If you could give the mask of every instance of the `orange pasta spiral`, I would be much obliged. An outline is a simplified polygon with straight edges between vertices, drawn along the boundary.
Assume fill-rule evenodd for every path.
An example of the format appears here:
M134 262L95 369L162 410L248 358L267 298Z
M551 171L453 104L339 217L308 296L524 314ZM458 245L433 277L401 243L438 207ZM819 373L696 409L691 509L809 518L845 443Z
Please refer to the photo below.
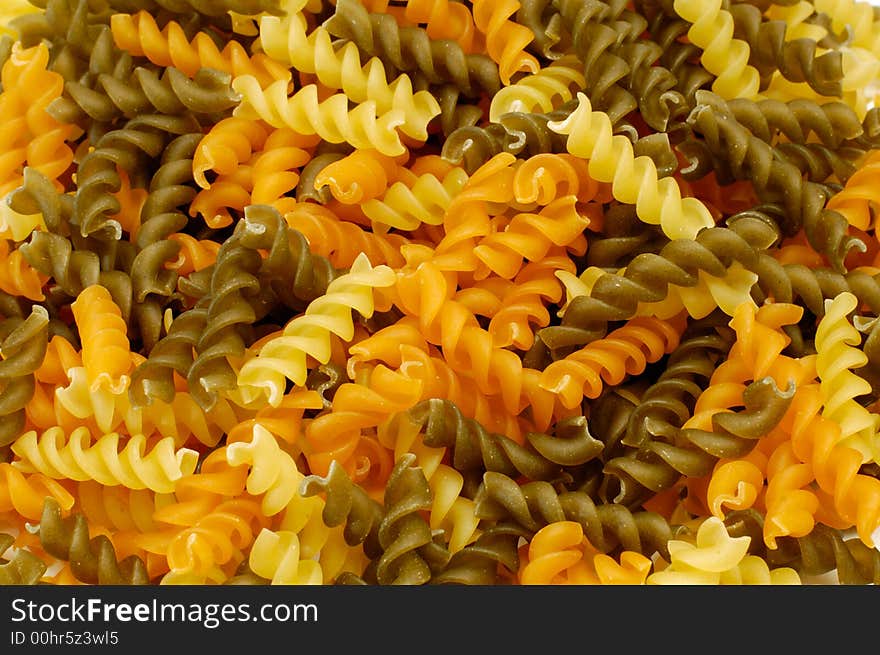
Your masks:
M578 407L584 398L596 398L602 391L604 384L619 385L627 375L641 374L648 364L658 361L663 355L671 352L678 346L681 330L670 322L651 317L636 317L604 338L592 342L563 359L551 363L542 373L540 386L560 395L561 402L568 408Z
M475 26L485 36L487 53L499 64L499 77L505 85L509 84L513 75L518 72L537 73L541 66L535 57L524 50L534 38L529 28L509 20L521 6L517 0L474 0L473 5L473 13Z
M239 42L232 40L221 51L213 40L205 32L199 32L192 40L188 40L182 27L176 22L170 21L160 30L154 18L144 9L133 15L119 13L111 16L110 24L116 46L135 56L143 56L156 65L166 67L173 66L192 78L200 68L211 68L236 76L246 74L255 76L264 87L279 79L290 80L291 71L281 63L261 53L250 55Z
M327 257L336 268L349 268L360 253L365 253L374 267L384 263L395 268L405 263L399 249L409 241L401 234L378 234L364 229L358 225L338 218L332 211L322 206L311 203L299 203L283 215L288 226L300 232L308 241L312 253Z
M24 258L19 250L11 248L11 242L0 238L0 291L16 296L22 296L30 300L39 301L45 298L42 289L49 277L32 268Z
M108 290L100 285L91 285L82 291L71 306L83 346L82 355L83 363L93 390L104 388L114 393L121 393L128 385L128 374L132 367L132 362L126 324L122 317L120 309L113 300Z

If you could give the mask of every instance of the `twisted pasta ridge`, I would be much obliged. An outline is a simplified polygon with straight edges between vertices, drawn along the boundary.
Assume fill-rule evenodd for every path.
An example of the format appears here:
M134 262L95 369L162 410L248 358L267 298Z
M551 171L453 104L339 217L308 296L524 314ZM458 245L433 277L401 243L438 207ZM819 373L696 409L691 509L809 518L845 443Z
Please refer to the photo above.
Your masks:
M305 437L310 447L306 457L312 472L320 474L326 473L333 461L342 466L357 483L372 491L371 483L382 484L392 465L385 450L368 448L375 441L365 436L364 431L374 429L395 413L410 407L420 399L420 384L413 384L413 380L397 372L380 365L374 368L363 382L343 383L337 388L329 408L314 418L306 427Z
M689 40L703 50L700 60L704 67L716 76L711 89L720 96L726 99L738 97L753 98L757 96L760 86L760 75L757 69L749 64L750 50L748 43L733 37L734 21L730 12L723 8L720 1L707 3L694 0L675 0L673 6L676 14L692 24L687 33Z
M221 0L217 2L210 0L148 0L146 10L152 10L159 7L172 13L187 14L194 12L210 17L219 17L231 12L243 17L257 16L263 13L277 14L283 11L278 0ZM127 0L110 0L114 3L120 3L127 4Z
M296 132L306 135L317 135L331 143L347 143L356 148L375 149L390 156L401 155L405 150L396 129L405 123L405 112L401 109L391 109L379 114L375 101L369 100L359 103L352 111L348 109L349 98L342 93L333 95L323 101L319 100L318 87L313 84L307 85L288 98L287 83L283 81L274 82L263 90L254 76L242 75L233 79L232 87L241 97L241 102L234 110L234 116L249 119L260 119L275 127L288 127Z
M236 553L249 548L261 530L269 527L269 519L262 514L259 503L245 498L237 498L223 502L193 525L181 531L168 543L167 556L170 571L161 579L161 584L204 584L204 580L230 577L219 568L235 559Z
M201 189L209 189L211 185L205 174L210 172L220 176L234 175L239 166L250 160L253 154L262 148L270 132L269 126L261 121L247 120L233 116L225 118L214 124L204 136L193 156L193 178Z
M872 413L857 402L855 398L871 392L871 384L852 371L865 365L869 358L860 348L862 340L861 335L846 317L856 309L858 301L852 293L845 293L825 301L825 315L819 322L815 336L816 356L816 368L824 401L823 415L837 422L841 427L841 444L853 448L861 452L865 461L876 461L880 456L880 444L877 433L880 426L880 416Z
M74 426L62 426L69 430L82 425L106 433L120 431L129 434L142 434L147 437L157 434L164 438L171 438L176 446L182 446L192 439L207 446L215 446L226 431L236 423L236 416L228 401L222 399L208 411L204 410L187 391L177 391L170 403L154 399L148 411L132 406L128 387L117 394L104 390L92 391L83 368L71 368L69 384L55 390L55 417L66 413L78 420Z
M751 509L731 512L724 518L724 523L731 536L751 536L750 550L752 554L764 557L773 566L785 566L795 569L801 577L822 575L834 571L840 583L846 585L876 583L880 570L880 557L877 550L867 546L856 537L845 538L842 531L818 523L808 535L801 537L780 537L777 541L775 550L767 548L762 539L764 518L758 511Z
M517 550L517 542L525 536L523 530L517 526L504 525L481 528L479 536L475 542L452 554L447 564L431 578L430 584L452 584L483 585L498 584L519 568L519 558Z
M516 440L520 440L521 430L519 423L497 399L482 392L470 376L453 368L429 345L413 322L404 318L393 325L380 330L364 340L351 346L348 367L350 377L356 379L364 364L371 360L379 360L409 380L418 382L420 390L419 401L435 397L447 399L455 403L465 415L474 418L494 431L507 435ZM553 402L550 402L550 412L546 408L548 396L552 401L552 395L539 389L534 378L526 377L525 398L534 399L533 414L541 414L533 419L540 429L546 429L552 419ZM532 394L531 382L542 395Z
M71 305L74 317L83 345L82 354L83 364L90 381L92 390L105 389L119 394L128 384L128 373L131 366L130 345L127 334L127 328L119 307L114 301L107 289L98 283L85 288Z
M685 98L689 107L693 107L695 90L706 88L716 77L698 63L700 52L700 48L684 38L691 24L675 16L668 15L664 12L657 12L653 19L649 21L648 30L652 38L661 48L660 62L676 77L675 87Z
M531 540L518 573L518 579L522 585L545 584L643 584L653 565L652 561L637 553L622 551L619 563L606 555L596 553L584 536L581 525L572 521L561 521L546 526L537 532Z
M638 254L619 275L590 268L578 278L562 272L556 275L568 288L569 300L562 314L561 328L587 328L616 320L629 320L637 314L643 303L660 303L670 297L675 290L694 288L707 283L709 295L725 313L732 314L737 306L748 299L748 291L759 278L756 272L759 251L731 228L711 227L699 231L692 240L678 239L669 242L656 253L650 252ZM583 339L595 336L578 332L570 334L551 326L538 332L539 337L551 348L584 344ZM689 313L700 319L715 308L684 304ZM727 280L730 286L713 287L712 280ZM595 272L595 280L590 287L583 281Z
M338 268L349 268L360 253L365 253L374 266L386 264L394 268L403 265L404 261L399 249L408 242L405 236L392 233L379 234L366 230L355 224L341 219L328 209L312 203L299 203L283 215L288 226L300 233L307 239L312 253L328 258L332 265Z
M77 169L77 187L74 199L71 223L77 226L82 237L94 236L103 240L118 241L122 236L122 226L115 217L122 210L118 199L112 195L121 189L120 170L126 172L133 181L137 178L134 173L149 169L144 160L158 157L172 137L196 132L200 127L191 115L178 117L143 114L104 134L94 145L94 149L84 156Z
M611 183L614 198L624 203L636 205L639 218L646 223L660 226L670 239L693 238L700 229L715 225L708 210L697 198L682 197L677 183L671 178L658 179L657 169L652 159L646 156L635 157L631 141L622 135L614 135L610 121L605 113L593 111L587 95L578 92L578 108L566 119L548 123L549 130L567 135L566 148L572 154L589 160L590 175L599 182Z
M42 288L49 278L31 266L22 252L11 247L8 240L2 239L0 243L0 291L16 296L21 296L38 302L45 299Z
M461 302L448 298L448 281L432 262L422 262L415 271L399 273L395 293L394 303L405 314L416 319L420 330L428 342L441 347L444 360L455 369L469 372L480 392L492 396L500 395L505 408L516 416L531 402L540 407L553 398L552 394L537 388L536 380L527 378L520 357L508 349L497 347L492 334L481 327L475 315Z
M110 72L101 69L88 84L71 80L65 86L66 95L63 102L54 103L53 111L60 115L79 115L79 120L90 118L100 122L108 122L120 117L132 118L142 113L180 114L187 111L210 116L232 108L238 100L229 87L232 76L228 73L212 68L200 68L192 78L175 67L160 68L152 65L136 66L130 56L126 58L111 59L115 65ZM110 26L102 25L95 40L97 44L91 52L92 66L95 59L120 51L113 45L113 34Z
M120 561L110 540L104 534L89 538L89 526L83 515L78 513L67 517L62 517L62 507L52 498L46 498L43 510L39 518L39 532L40 544L47 553L69 563L71 572L76 579L87 584L114 585L144 585L150 582L144 561L136 556L130 556Z
M832 101L820 104L812 100L797 98L785 102L771 99L755 100L736 98L726 102L733 117L758 137L769 143L777 142L778 137L784 136L791 143L806 144L811 135L830 148L838 148L846 141L857 138L864 133L864 128L855 111L844 102Z
M546 60L555 61L563 56L569 41L562 26L560 17L553 7L550 0L524 0L516 14L516 21L530 29L534 37L528 49Z
M164 150L161 161L150 182L149 192L140 211L140 226L137 231L136 244L139 250L131 265L135 298L140 302L152 294L169 297L175 291L178 274L177 268L169 272L164 264L177 258L182 249L182 240L168 238L184 228L189 222L184 210L194 199L196 192L191 185L193 181L193 155L204 134L200 131L178 137L171 141ZM147 272L152 273L148 278Z
M34 520L39 520L43 509L44 498L50 497L65 511L69 510L75 504L75 499L66 486L41 474L24 474L7 462L0 462L0 512L14 511L23 518Z
M826 255L837 270L844 271L843 261L852 248L865 252L865 245L859 239L848 234L848 224L843 216L825 207L827 197L824 188L813 182L804 180L797 167L774 154L774 149L735 120L718 97L704 90L697 93L698 104L687 121L703 135L712 151L729 162L736 178L747 178L752 181L760 198L766 202L780 201L784 207L788 225L782 225L784 232L791 234L803 227L810 244L819 252ZM736 156L731 157L729 148L734 143L738 144Z
M586 3L581 0L561 0L556 4L572 35L572 45L584 63L587 82L586 93L595 106L609 114L613 125L637 107L649 126L659 131L665 131L671 119L686 107L685 100L676 89L677 79L659 61L663 51L657 44L639 38L649 25L643 16L629 10L623 3Z
M859 537L867 546L872 544L872 533L880 523L880 504L877 500L880 489L880 479L859 473L863 455L858 451L840 443L841 433L839 425L834 421L821 415L821 408L824 400L819 384L807 384L799 388L792 403L791 416L797 415L800 419L795 423L784 422L783 426L790 435L790 447L798 461L809 465L819 489L832 496L834 508L841 519L856 528ZM765 541L772 545L774 537L786 535L786 527L781 520L765 525Z
M476 32L473 18L469 10L447 0L407 0L404 15L405 19L415 24L424 23L427 35L433 39L445 40L450 39L455 41L467 52L472 52L475 46Z
M734 386L730 390L725 383L711 385L701 397L700 411L705 411L705 396L721 406L713 408L717 411L743 402L744 410L735 413L723 412L712 414L712 431L702 429L691 420L685 422L682 428L671 427L668 421L657 417L644 419L645 432L650 435L633 456L622 455L606 462L604 472L620 480L621 494L631 494L630 484L640 485L657 492L676 482L681 476L696 477L708 475L718 459L744 455L750 451L758 440L779 424L790 405L795 392L793 385L784 391L779 390L772 378L764 378L751 383L742 392Z
M584 398L594 399L602 392L603 384L618 385L629 375L636 375L643 372L648 363L653 363L677 348L680 337L679 331L669 322L651 317L638 317L628 321L626 325L612 332L606 337L592 342L575 352L550 364L542 373L540 383L542 387L557 394L565 407L572 409L579 406Z
M127 437L124 448L119 449L120 434L111 433L98 437L93 444L89 429L79 427L67 436L61 428L50 428L38 436L35 430L26 432L12 444L12 451L21 458L13 464L24 471L41 473L55 479L95 480L107 486L122 485L132 489L149 489L163 494L173 491L175 481L195 470L199 453L190 449L182 448L175 451L172 438L159 439L147 452L147 439L142 435Z
M171 500L169 495L155 493L149 490L131 490L121 486L105 486L95 481L84 481L77 484L77 508L91 525L115 530L149 532L158 528L153 516L155 511Z
M354 329L351 313L352 309L368 319L374 312L373 289L388 287L394 284L393 271L384 264L373 268L365 255L361 255L353 262L350 272L335 279L328 285L326 294L310 302L303 315L291 319L281 335L272 339L262 347L256 357L244 363L238 374L238 387L266 394L270 405L276 406L280 403L285 377L300 386L304 385L308 367L305 357L310 356L324 364L330 359L330 335L334 334L345 341L352 340Z
M237 423L227 431L227 441L229 445L241 441L246 441L253 437L253 431L257 425L274 435L290 446L296 445L303 432L304 415L307 410L324 408L327 401L323 400L321 394L321 385L315 385L309 384L310 389L286 394L278 407L264 407L259 409L253 417Z
M852 44L859 47L863 47L875 53L880 49L880 44L872 31L875 24L875 18L873 10L870 5L852 0L819 0L814 3L815 11L826 15L831 18L831 26L836 31L848 29L852 31Z
M403 73L390 82L386 79L386 70L378 57L372 57L362 68L360 51L355 43L347 42L340 48L334 48L331 35L324 26L319 26L308 33L305 19L300 12L289 12L284 18L264 17L260 23L260 41L265 52L275 60L287 63L300 72L314 74L319 82L327 87L340 90L354 102L374 101L376 113L385 114L393 109L401 110L404 119L400 126L401 132L419 141L426 141L428 123L440 113L440 105L429 91L414 91L411 79Z
M876 202L876 193L873 183L880 170L880 154L874 152L868 154L857 169L849 178L842 189L829 199L826 206L844 216L849 224L863 230L867 230L872 224L871 202Z
M259 271L263 260L256 251L244 246L239 239L227 239L221 247L211 277L211 290L206 309L205 322L196 345L196 354L186 373L188 387L200 405L208 409L216 403L222 390L234 390L236 373L228 359L230 355L239 357L244 356L249 338L244 329L258 320L259 298L251 299L260 288Z
M816 40L802 37L792 39L788 32L788 24L782 20L766 20L759 8L745 4L738 4L730 7L729 11L734 22L734 31L749 45L750 53L749 62L760 74L760 89L765 89L770 85L772 77L777 72L790 82L799 83L804 82L819 95L837 97L844 95L841 81L844 76L842 53L836 49L822 52Z
M536 212L518 212L508 219L504 217L497 221L494 229L478 240L472 252L479 262L474 279L484 279L493 273L505 279L514 278L522 269L525 262L539 262L547 258L555 246L576 255L581 255L588 249L584 233L590 222L589 214L597 215L596 206L587 206L579 211L577 195L568 195L556 199Z
M272 585L319 585L324 583L322 570L320 564L314 560L306 559L302 556L299 539L295 533L290 531L272 531L264 527L256 537L251 548L248 561L254 573L269 580Z
M374 575L376 583L383 585L396 584L420 585L429 582L433 574L449 561L449 553L445 547L436 543L430 526L420 513L431 509L432 491L422 470L415 463L415 455L408 453L399 458L387 481L383 500L384 513L377 529L377 538L382 551L380 556L372 561L365 572L367 580Z
M671 524L659 514L643 510L633 512L618 504L596 504L587 493L575 491L557 492L548 481L531 481L520 484L512 478L501 473L489 471L484 474L482 484L475 500L477 516L483 520L511 521L529 532L531 536L546 525L565 520L574 521L581 526L590 543L601 553L615 555L622 551L632 551L648 556L657 553L664 557L668 556L667 545L673 534Z
M419 176L410 184L400 181L394 183L387 188L381 198L371 199L360 205L364 213L370 220L375 231L382 231L392 228L408 231L415 230L420 224L435 225L442 224L444 215L452 203L454 198L463 188L467 181L468 177L464 170L456 167L451 169L442 179L433 173L426 173Z
M314 189L327 187L334 198L344 205L351 205L368 201L377 197L387 189L388 185L403 178L408 172L403 164L409 156L391 157L374 150L357 150L336 161L332 161L315 176Z
M502 87L497 63L484 54L468 54L467 49L455 40L461 33L443 38L432 36L432 25L425 29L417 27L399 26L394 18L388 14L370 13L366 7L352 0L340 0L336 5L335 13L322 25L332 36L353 42L364 55L378 57L390 77L396 71L412 74L418 73L430 84L451 83L468 97L479 97L484 93L492 95ZM443 0L437 3L455 7L455 3L447 3Z
M650 574L646 580L646 584L707 584L711 585L728 584L801 584L800 576L792 569L787 567L771 569L765 560L748 554L750 536L731 537L721 519L709 517L700 524L693 543L687 540L672 540L669 544L670 564L666 569Z
M40 366L45 357L48 348L49 318L47 310L39 305L34 305L27 318L8 318L0 322L0 336L4 337L0 343L0 420L0 447L7 446L24 430L26 419L26 406L33 396L36 387L35 372Z
M489 113L489 122L496 122L501 115L512 112L535 113L548 113L554 110L557 106L573 99L572 88L583 89L586 81L575 56L569 55L556 60L548 66L541 68L537 73L526 76L514 83L504 87L492 97Z
M261 504L262 512L268 517L274 516L295 502L297 512L314 511L315 502L298 497L298 490L304 476L299 470L291 455L282 449L279 443L269 430L259 423L254 423L250 440L230 443L226 449L227 462L233 467L245 465L250 467L246 489L254 497L262 497Z
M287 128L278 128L268 134L259 151L229 175L220 175L209 186L198 193L190 205L190 215L201 214L209 226L222 227L233 223L234 219L231 210L241 211L251 204L266 204L284 212L296 206L295 199L287 195L295 190L300 179L298 168L307 163L311 158L310 152L301 147L309 137L303 137Z
M446 399L432 398L417 403L405 412L406 418L423 433L422 440L427 447L449 449L452 466L462 474L479 476L486 470L499 472L512 477L555 482L566 478L565 469L582 465L596 457L604 446L590 434L585 417L577 416L560 420L553 427L552 434L530 432L525 435L525 443L521 444L507 436L489 431L475 419L464 416L455 403ZM396 420L403 421L402 415ZM468 485L474 489L478 485Z
M497 299L497 307L493 307L485 313L491 316L488 329L493 336L496 345L500 347L513 347L520 350L528 350L533 346L535 339L535 330L549 325L551 318L546 304L559 302L563 294L563 288L556 276L557 271L565 269L571 262L567 255L562 254L546 258L540 262L529 262L511 281L490 277L485 280L486 291ZM474 285L473 292L482 292L481 286ZM464 295L464 291L457 295L461 299Z
M143 407L149 404L154 397L168 403L172 402L175 394L175 387L173 377L174 372L185 377L188 373L195 358L194 350L207 324L207 306L186 311L174 318L165 336L156 343L146 360L137 365L131 373L129 388L129 397L134 407Z
M116 46L134 56L145 57L154 64L161 67L174 67L190 77L195 77L201 68L210 68L234 76L245 74L255 75L264 86L280 79L289 80L291 76L290 70L274 59L270 52L251 54L237 41L229 41L221 50L207 33L200 32L189 40L180 24L174 21L168 21L161 30L155 19L144 9L132 15L120 13L110 16L110 25Z
M324 493L325 504L321 516L325 525L331 528L342 526L345 542L350 546L362 545L364 554L371 559L381 555L381 547L378 540L378 529L384 513L382 504L370 496L363 488L352 481L338 462L332 461L325 476L311 474L305 477L300 486L300 493L305 499Z
M799 299L809 311L820 319L825 313L824 301L845 292L852 293L876 314L880 305L880 290L876 276L861 270L854 270L845 274L823 267L812 269L804 264L781 264L770 256L760 259L761 266L758 270L760 287L777 301L789 303Z
M540 65L536 58L525 50L534 38L530 30L508 19L520 8L520 3L515 0L506 1L500 4L481 0L475 0L472 9L475 27L485 36L486 48L489 55L498 65L500 81L505 85L509 84L512 76L518 72L538 73Z
M854 161L858 159L860 151L854 148L847 153L839 154L828 147L817 143L800 144L790 143L781 143L776 146L776 151L781 158L790 163L803 172L805 179L818 184L823 184L832 191L840 185L845 183L856 169Z
M47 108L61 95L64 84L63 76L48 69L50 54L45 42L29 48L22 48L20 42L15 42L10 57L4 64L0 76L4 91L0 95L0 110L8 122L3 141L8 152L0 169L0 194L5 195L18 186L22 179L21 168L29 166L39 170L51 180L57 190L63 186L58 180L73 162L73 152L67 142L77 136L76 128L56 119L47 113ZM26 87L34 90L26 97L23 92Z
M18 547L9 558L0 560L0 584L7 585L33 585L38 584L48 567L42 560L30 551ZM15 541L13 536L6 534L0 534L0 552L6 552Z
M244 467L233 467L228 464L226 454L226 446L221 446L209 452L201 461L198 471L177 480L171 502L164 503L153 514L153 519L159 528L156 533L144 535L145 539L136 541L136 545L147 551L164 556L169 540L167 528L172 527L171 537L179 533L179 529L192 527L199 520L231 497L241 496L245 492L248 470Z
M432 491L432 503L429 515L429 525L434 532L443 531L450 553L456 553L479 537L479 523L474 514L473 501L462 493L467 483L460 470L441 463L445 449L432 449L421 443L419 426L405 418L406 414L402 412L393 416L377 429L377 438L381 444L393 451L395 460L407 453L413 453L424 474Z

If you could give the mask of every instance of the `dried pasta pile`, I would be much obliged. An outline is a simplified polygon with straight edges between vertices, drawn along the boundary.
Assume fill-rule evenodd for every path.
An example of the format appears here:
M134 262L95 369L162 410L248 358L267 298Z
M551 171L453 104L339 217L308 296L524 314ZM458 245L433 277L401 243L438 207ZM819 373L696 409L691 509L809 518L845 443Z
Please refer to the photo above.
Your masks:
M880 107L880 10L849 0L3 0L0 23L0 584L775 584L880 582L880 345Z

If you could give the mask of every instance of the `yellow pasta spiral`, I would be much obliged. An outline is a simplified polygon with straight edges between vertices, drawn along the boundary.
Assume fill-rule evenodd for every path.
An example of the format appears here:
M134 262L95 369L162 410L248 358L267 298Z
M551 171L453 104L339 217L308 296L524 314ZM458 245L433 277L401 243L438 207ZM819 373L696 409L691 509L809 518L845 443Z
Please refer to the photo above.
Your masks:
M172 493L176 481L194 472L198 459L198 452L184 448L175 451L173 439L159 439L147 454L147 439L142 434L128 437L123 448L119 449L121 438L118 433L105 434L92 443L92 437L88 429L79 427L67 436L62 428L49 428L38 437L36 430L25 433L12 444L12 450L20 458L13 465L24 471L37 471L51 478L81 481L94 480L107 486L122 485L132 489L148 489L162 493Z
M254 542L249 555L249 566L254 573L271 581L272 585L323 585L323 573L320 565L317 561L303 558L298 537L293 531L274 531L264 528L258 535Z
M750 48L746 42L733 37L734 29L734 21L731 13L722 8L722 0L674 0L674 10L682 18L693 24L686 34L691 42L703 49L701 61L706 70L716 76L711 89L724 99L741 98L755 98L758 94L760 83L760 76L757 70L749 64Z
M680 187L673 177L659 178L656 166L649 156L634 156L632 141L624 135L614 134L610 119L604 112L594 111L586 95L578 92L579 107L567 118L561 121L550 121L547 126L554 132L568 136L566 147L570 154L589 160L590 176L601 182L611 183L614 198L623 203L635 205L638 216L645 223L659 226L670 239L688 238L692 240L700 229L714 225L711 213L700 200L690 197L682 198Z
M653 573L647 577L646 584L681 584L688 585L705 584L709 585L730 584L746 585L755 584L801 584L800 577L793 569L785 567L771 570L765 561L759 557L747 555L751 537L731 537L722 521L716 517L709 517L700 524L694 542L676 539L668 542L671 563L666 569Z
M301 134L318 136L331 143L347 143L358 149L373 148L387 155L393 156L402 154L405 150L396 128L405 124L406 116L404 110L396 108L378 113L376 101L370 100L363 101L349 111L349 97L341 93L333 95L323 101L319 100L318 86L312 84L305 86L292 96L288 96L287 83L283 81L274 82L264 90L254 76L244 75L234 78L232 88L241 95L242 101L234 111L234 116L249 119L260 119L275 127L288 127Z
M516 82L501 89L492 99L489 111L489 122L497 122L501 115L511 112L538 113L550 113L559 105L569 101L573 96L573 89L582 90L586 83L583 73L583 65L576 56L567 55L531 75L526 76Z
M277 61L288 63L302 73L315 74L319 82L328 88L340 90L354 102L374 101L377 113L383 114L394 109L401 111L404 118L399 130L416 140L423 141L427 139L427 124L441 112L439 103L429 91L414 91L409 77L404 73L388 83L385 67L379 58L372 56L362 68L359 48L351 41L339 47L335 47L330 33L321 25L308 32L306 21L298 6L306 4L300 0L287 9L286 17L265 16L260 20L260 40L264 51Z
M824 401L823 415L835 421L840 425L843 444L861 451L865 462L880 461L880 415L873 414L854 399L872 392L871 383L852 372L868 363L867 355L860 349L861 335L846 317L857 308L858 300L851 292L845 292L825 301L825 315L820 321L814 338L817 352L816 368Z
M368 319L373 313L375 305L373 289L393 286L396 279L394 271L386 265L372 267L367 256L362 254L354 262L349 272L333 280L328 287L326 294L311 302L303 314L291 320L279 336L272 338L263 345L256 357L245 362L238 374L239 388L257 393L265 392L271 405L276 406L280 404L285 387L285 378L300 386L304 385L308 371L307 357L311 356L321 363L328 363L331 353L331 334L350 342L354 335L353 309Z

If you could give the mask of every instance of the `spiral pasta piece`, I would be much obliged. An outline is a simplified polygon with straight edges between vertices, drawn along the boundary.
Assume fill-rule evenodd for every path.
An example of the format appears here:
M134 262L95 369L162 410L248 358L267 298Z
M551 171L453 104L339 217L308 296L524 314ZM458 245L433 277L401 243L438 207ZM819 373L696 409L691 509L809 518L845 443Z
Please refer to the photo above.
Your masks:
M731 537L720 519L711 517L704 520L697 531L695 543L682 540L672 540L669 544L671 563L666 569L650 574L646 580L646 584L743 584L747 585L762 584L801 584L800 576L792 568L782 567L771 570L765 561L759 557L748 555L750 537Z
M645 156L634 157L631 141L622 135L615 135L607 115L593 110L587 95L578 92L578 107L566 120L548 123L549 128L555 132L567 135L566 147L571 154L589 160L589 172L599 182L611 183L614 197L621 202L635 205L640 219L650 225L659 225L670 239L691 238L702 228L713 226L714 222L707 208L696 198L683 198L676 182L669 178L659 179L654 161Z
M79 328L83 345L83 363L94 391L102 388L118 393L127 385L129 371L131 366L130 347L127 335L127 326L122 318L120 310L105 287L98 285L91 285L82 291L72 305L75 320Z
M533 39L533 35L529 29L508 19L520 8L520 3L516 0L505 1L500 3L483 0L476 0L473 4L474 25L485 37L487 50L492 59L499 64L499 74L503 84L508 85L513 75L518 72L526 71L534 74L539 71L540 66L536 58L524 50Z
M295 533L288 531L272 531L264 527L256 537L250 551L249 564L254 573L268 579L275 585L323 585L323 576L319 563L302 557L299 540Z
M352 340L354 329L351 314L353 310L368 319L374 312L373 289L388 287L394 284L394 272L384 264L373 268L363 254L353 263L350 272L335 279L327 288L327 293L310 303L303 315L293 318L279 336L272 339L262 347L256 357L246 362L238 372L239 388L267 394L270 405L277 406L281 401L285 377L300 386L304 384L308 368L306 357L310 356L325 364L330 358L330 334L335 335L346 341Z
M119 433L110 433L97 438L94 443L88 429L78 428L67 436L61 428L51 428L39 435L34 431L27 432L12 444L13 450L21 459L14 464L24 471L42 473L54 479L95 480L107 486L123 485L131 489L148 489L162 493L173 492L175 481L195 471L198 455L196 451L183 448L175 451L172 439L161 439L148 450L146 438L142 434L128 437L123 448L119 448Z
M161 30L153 17L145 9L133 14L118 13L110 16L110 25L116 46L132 55L145 57L154 64L164 67L173 67L193 78L201 68L210 68L224 72L234 77L245 74L254 75L264 87L277 80L290 80L290 71L282 63L263 53L251 55L236 41L229 41L222 51L206 33L200 31L192 40L188 39L182 27L176 21L169 21Z
M308 32L305 17L292 5L284 18L268 16L260 20L260 41L265 52L276 61L288 63L298 71L315 75L318 81L326 87L340 90L354 102L375 102L375 111L381 115L394 109L402 113L403 121L399 126L401 132L417 140L426 141L428 123L441 112L439 104L430 92L413 90L412 82L406 74L402 74L389 83L382 62L376 57L370 58L362 68L360 54L356 44L349 42L338 48L334 48L331 35L322 25Z
M616 330L604 338L593 342L565 358L552 363L542 372L540 385L558 394L565 407L572 408L578 406L584 398L596 398L602 392L603 384L616 385L621 383L627 375L640 374L648 364L657 361L665 354L672 352L678 346L680 334L671 323L657 319L640 317L631 320L623 327Z
M263 90L256 78L250 75L243 75L233 78L232 88L242 96L242 102L234 109L234 116L252 120L258 118L275 127L288 127L301 134L318 136L331 143L347 143L356 148L375 149L392 157L406 152L396 128L404 125L406 118L404 110L394 108L380 113L374 100L369 100L359 103L353 110L348 108L349 98L343 94L336 94L320 101L316 84L307 85L291 96L287 96L287 84L283 81L274 82Z
M857 306L857 298L848 292L825 301L825 315L819 323L815 338L817 352L816 367L824 400L823 415L840 424L842 443L861 452L865 461L877 461L880 456L878 430L880 426L880 416L869 412L854 399L871 391L871 385L852 371L866 365L868 358L858 347L861 343L861 336L846 318Z
M489 112L489 122L497 122L501 115L512 112L535 113L549 113L560 105L573 99L572 89L582 90L586 83L577 58L572 56L567 56L559 59L535 73L524 77L515 83L504 87L492 99Z
M747 43L733 37L734 22L730 12L722 8L722 2L699 2L691 0L674 0L674 9L679 16L692 24L687 34L690 41L702 48L701 62L707 70L716 76L712 86L713 91L726 99L738 97L753 98L757 96L760 84L759 72L749 64L750 49Z

